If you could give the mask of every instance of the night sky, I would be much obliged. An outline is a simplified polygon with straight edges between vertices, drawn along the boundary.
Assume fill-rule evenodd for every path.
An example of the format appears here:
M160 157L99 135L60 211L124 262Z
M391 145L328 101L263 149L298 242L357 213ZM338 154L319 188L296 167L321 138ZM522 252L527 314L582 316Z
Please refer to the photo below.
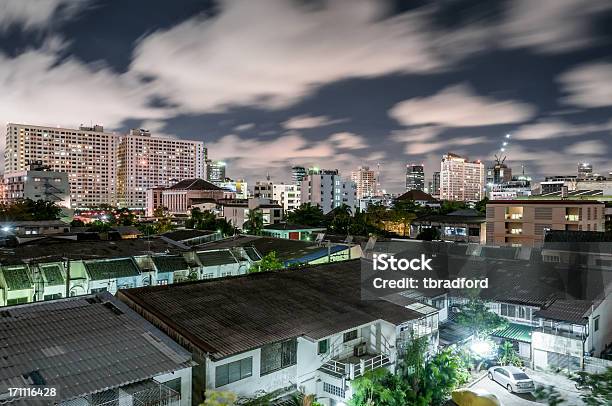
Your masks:
M461 0L420 1L304 0L169 1L4 0L0 1L0 121L69 126L97 123L120 133L132 127L148 128L155 134L205 141L211 158L228 161L228 175L253 182L269 173L275 181L290 180L290 165L318 166L347 172L361 165L382 166L383 186L393 193L403 189L406 162L426 163L426 178L438 167L441 155L449 151L467 155L472 159L492 160L507 132L512 134L507 161L518 173L523 164L527 173L535 178L556 174L575 174L577 161L592 161L596 172L606 174L612 170L612 1L568 0L467 1Z

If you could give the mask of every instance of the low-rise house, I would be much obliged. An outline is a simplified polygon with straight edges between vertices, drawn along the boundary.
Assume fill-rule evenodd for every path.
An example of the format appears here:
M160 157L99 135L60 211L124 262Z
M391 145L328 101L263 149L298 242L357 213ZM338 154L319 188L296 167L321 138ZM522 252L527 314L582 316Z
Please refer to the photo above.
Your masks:
M277 203L269 199L257 198L251 198L247 199L224 199L218 201L218 209L220 216L237 228L242 229L249 216L249 211L258 210L262 211L263 224L266 225L280 223L283 218L283 207Z
M89 292L94 293L108 291L113 294L119 289L134 288L132 287L142 286L140 277L141 273L135 261L131 258L120 258L118 259L96 260L84 261L85 266L89 279Z
M345 403L352 395L351 382L368 371L382 367L394 369L405 342L415 335L437 336L437 312L424 312L401 305L383 300L361 301L360 261L356 260L281 272L267 272L195 283L122 290L118 293L119 298L191 351L199 364L193 374L201 379L194 387L193 400L200 403L206 390L232 391L245 399L267 394L274 398L281 398L297 391L315 395L325 405Z
M175 275L177 276L176 281L188 280L191 273L191 269L185 259L182 255L157 255L152 257L152 259L156 273L156 280L154 285L165 285L175 283Z
M417 189L413 189L404 193L395 199L397 201L413 202L417 205L435 208L440 208L440 201L429 194Z
M12 235L18 237L33 237L47 235L52 235L68 233L70 232L70 225L60 220L46 220L44 221L10 221L0 222L0 231L2 234L7 236Z
M200 267L200 279L210 279L235 275L245 274L249 269L252 262L238 255L231 249L221 249L216 250L196 251L196 255L197 261Z
M37 268L38 272L34 272L36 276L34 282L36 295L35 301L46 300L50 300L65 297L66 289L66 281L62 262L58 263L49 263L30 266Z
M261 234L273 237L294 240L301 240L310 241L314 240L313 234L325 233L326 229L325 227L318 227L301 225L284 223L278 223L276 224L271 224L264 227Z
M477 243L483 244L486 239L486 224L485 217L475 210L469 209L455 211L445 215L434 214L422 216L412 220L411 225L410 237L416 238L425 228L433 228L437 230L441 240L446 241Z
M4 355L2 373L0 377L0 397L5 405L26 406L38 404L87 405L120 405L155 404L173 406L191 406L191 355L161 332L126 306L107 293L15 306L4 309L0 315L2 326L0 333ZM36 399L21 397L8 393L10 387L35 388L37 384L56 389L54 397Z

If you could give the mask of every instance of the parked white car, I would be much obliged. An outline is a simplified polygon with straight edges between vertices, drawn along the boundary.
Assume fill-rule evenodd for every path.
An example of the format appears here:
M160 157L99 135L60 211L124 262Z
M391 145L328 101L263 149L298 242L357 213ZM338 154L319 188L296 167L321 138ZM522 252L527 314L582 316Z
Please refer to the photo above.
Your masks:
M533 380L522 370L513 366L495 366L488 369L488 378L498 383L504 387L510 392L521 393L527 393L535 391L535 386Z

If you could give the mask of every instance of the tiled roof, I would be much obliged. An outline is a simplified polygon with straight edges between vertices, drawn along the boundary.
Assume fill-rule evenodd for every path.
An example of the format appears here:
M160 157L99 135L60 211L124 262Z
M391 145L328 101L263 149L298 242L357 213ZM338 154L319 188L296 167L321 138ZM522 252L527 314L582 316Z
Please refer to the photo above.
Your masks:
M29 289L33 287L33 284L30 272L27 266L23 266L21 267L2 267L2 272L7 285L8 290L14 290Z
M223 190L220 187L203 179L185 179L169 187L168 189L173 190Z
M208 251L198 252L197 256L203 266L215 266L236 263L236 258L232 254L230 250L217 250L213 251Z
M593 305L593 301L577 300L563 300L559 299L554 301L551 305L534 313L534 317L538 317L546 319L569 322L577 324L586 324L587 320L586 318L590 313Z
M176 230L164 233L163 236L172 240L177 241L183 241L197 238L206 236L214 233L214 231L210 231L190 229L179 229L181 230Z
M154 256L152 258L155 265L160 272L171 272L183 270L188 270L189 267L184 257L180 255Z
M119 259L97 261L91 261L85 262L85 266L89 275L92 280L100 280L136 276L140 274L140 273L133 259L129 258Z
M403 194L396 199L397 200L418 201L422 201L437 202L437 200L431 195L422 191L415 189L408 191Z
M63 285L65 281L60 268L58 265L51 265L49 266L41 266L42 272L43 272L46 284L50 286L54 286Z
M266 272L206 281L188 282L183 284L121 290L118 296L128 302L132 302L170 327L170 334L185 337L195 346L210 354L215 360L282 340L302 336L318 339L381 319L397 324L421 318L419 313L383 300L361 300L361 283L360 260L353 260L278 272Z
M108 293L29 304L11 307L0 314L0 393L6 393L8 387L19 387L28 386L24 378L30 374L50 387L57 387L61 400L67 400L149 379L155 376L191 366L191 357L189 353ZM25 400L8 401L10 405L30 405L34 402Z

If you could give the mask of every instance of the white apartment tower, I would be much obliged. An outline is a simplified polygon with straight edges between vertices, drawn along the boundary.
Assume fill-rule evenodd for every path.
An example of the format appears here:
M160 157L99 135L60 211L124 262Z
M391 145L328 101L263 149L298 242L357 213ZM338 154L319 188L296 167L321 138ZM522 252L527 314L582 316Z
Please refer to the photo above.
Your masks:
M355 183L356 187L356 195L357 199L362 199L368 197L374 196L376 193L376 178L375 171L370 169L370 168L366 166L364 167L359 167L357 171L351 171L351 181Z
M328 213L335 208L344 204L350 207L354 213L356 205L356 190L355 183L349 180L342 179L337 170L309 169L308 173L301 182L301 203L307 203L320 206L324 213Z
M483 163L479 161L469 161L464 157L452 153L448 153L442 157L440 176L440 199L444 200L465 201L476 201L481 200L484 196L485 174L485 169Z
M95 207L101 204L115 204L115 190L116 174L115 153L118 141L118 135L104 131L102 126L82 127L75 129L8 123L7 127L4 166L5 178L13 173L26 170L30 162L40 162L52 171L67 173L70 186L70 199L72 208Z
M156 137L146 130L132 129L128 134L121 136L117 150L117 199L119 207L126 207L134 209L146 209L146 194L148 189L159 187L168 187L184 179L197 178L205 178L206 151L203 142L170 138Z

